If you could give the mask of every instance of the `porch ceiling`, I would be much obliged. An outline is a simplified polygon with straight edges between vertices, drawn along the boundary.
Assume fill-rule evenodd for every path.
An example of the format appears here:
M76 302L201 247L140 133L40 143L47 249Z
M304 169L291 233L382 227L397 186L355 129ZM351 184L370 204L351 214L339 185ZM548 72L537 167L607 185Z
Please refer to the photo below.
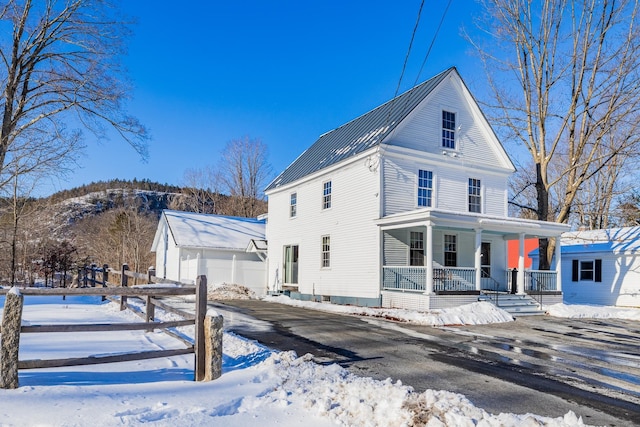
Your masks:
M374 222L383 230L431 225L436 227L440 227L471 230L481 230L485 232L502 235L506 237L518 238L520 233L533 237L555 237L571 229L568 225L559 223L504 217L497 217L479 214L455 212L429 208L387 216L379 219Z

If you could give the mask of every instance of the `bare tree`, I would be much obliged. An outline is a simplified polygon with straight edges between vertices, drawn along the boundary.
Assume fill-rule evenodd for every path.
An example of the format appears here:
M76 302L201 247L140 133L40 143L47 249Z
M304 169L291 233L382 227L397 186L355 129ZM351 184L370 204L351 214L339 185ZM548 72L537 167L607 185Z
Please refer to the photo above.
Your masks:
M106 138L108 128L112 129L127 141L142 155L146 155L147 130L133 117L126 114L124 104L129 92L128 86L120 78L123 73L120 57L124 53L123 42L128 34L128 25L117 16L117 9L111 7L106 0L9 0L0 5L0 19L7 36L0 38L0 88L2 95L0 102L1 123L0 128L0 175L4 172L7 165L28 154L32 156L33 162L19 162L24 167L42 162L50 162L60 154L60 149L68 154L80 147L80 128L88 129L100 138ZM67 125L76 127L68 130Z
M215 171L209 166L201 168L187 169L184 174L182 194L178 197L174 197L169 208L173 209L199 213L212 214L219 213L219 205L222 199L222 195L218 192L216 187L217 181Z
M635 154L640 135L640 38L638 32L638 5L635 1L589 0L567 1L485 0L483 4L488 15L478 23L487 35L486 44L473 41L485 65L493 100L489 112L504 137L514 139L527 148L535 175L535 204L524 207L534 212L538 220L568 223L577 196L585 184L617 157ZM554 245L546 239L540 239L540 268L548 268ZM617 144L608 144L614 134ZM557 214L551 211L555 204Z
M252 139L245 137L240 139L236 139L228 142L223 150L218 169L218 179L222 190L227 191L230 196L229 202L234 204L228 208L229 214L246 217L254 217L267 211L264 201L264 195L262 191L271 172L271 168L267 160L268 154L267 146L259 139Z

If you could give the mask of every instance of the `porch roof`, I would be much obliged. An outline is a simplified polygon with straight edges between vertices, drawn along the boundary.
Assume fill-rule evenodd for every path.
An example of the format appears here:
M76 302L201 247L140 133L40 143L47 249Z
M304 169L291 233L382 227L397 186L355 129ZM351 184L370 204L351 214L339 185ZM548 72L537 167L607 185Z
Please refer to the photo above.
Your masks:
M480 214L456 212L432 208L425 208L387 216L374 221L383 230L403 228L415 226L425 226L429 224L439 227L448 227L462 229L476 230L480 229L485 231L512 237L514 239L518 238L520 233L533 237L554 237L570 230L569 225L558 223L507 217L499 217Z

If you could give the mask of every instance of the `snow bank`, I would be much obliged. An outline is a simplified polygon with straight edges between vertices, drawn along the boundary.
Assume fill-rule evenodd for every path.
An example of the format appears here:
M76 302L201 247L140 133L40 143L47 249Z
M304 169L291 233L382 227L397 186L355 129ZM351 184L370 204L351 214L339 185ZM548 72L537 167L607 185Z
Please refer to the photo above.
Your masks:
M508 322L513 321L513 317L507 312L487 302L476 302L458 307L443 309L436 309L425 312L414 311L402 309L375 308L351 306L295 300L285 296L268 296L263 298L264 301L329 312L382 318L404 322L409 322L422 325L442 326L447 325L473 325Z
M574 305L560 304L555 304L547 307L546 314L551 316L567 318L597 318L601 319L606 318L610 318L640 321L640 309L636 308L625 308L609 306Z

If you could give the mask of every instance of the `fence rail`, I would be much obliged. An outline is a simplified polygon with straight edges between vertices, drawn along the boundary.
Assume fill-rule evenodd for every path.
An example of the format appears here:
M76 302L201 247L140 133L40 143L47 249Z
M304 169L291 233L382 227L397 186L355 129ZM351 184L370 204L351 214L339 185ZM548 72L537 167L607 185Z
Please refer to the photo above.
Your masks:
M83 268L75 285L83 287L59 288L18 288L0 290L0 295L6 295L0 342L2 349L0 360L0 388L17 388L17 373L19 369L31 369L96 364L166 357L191 353L195 355L195 369L194 376L196 381L211 380L220 376L222 319L218 315L216 319L206 318L207 302L207 281L205 276L198 276L195 285L163 280L164 284L153 284L157 278L150 272L146 274L131 272L125 264L120 271L105 266L100 268L95 265ZM126 353L122 354L63 359L35 360L18 360L18 352L17 348L4 351L10 341L18 347L20 333L81 332L95 332L135 330L153 331L158 329L162 330L183 343L187 347L170 350L157 350ZM97 295L120 303L121 310L130 309L144 320L144 322L89 324L22 325L14 320L21 317L24 296L70 296L72 295ZM161 297L190 296L195 296L194 314L174 308L162 301ZM193 343L170 329L181 326L195 326L195 335ZM162 322L155 318L156 307L181 316L184 319ZM140 298L145 304L144 310L127 303L127 298ZM145 281L144 286L128 287L129 277ZM210 331L211 336L219 339L205 341L205 326L218 329ZM120 275L119 283L110 282L109 278ZM174 286L166 286L166 282L171 282ZM19 303L14 302L19 298Z

